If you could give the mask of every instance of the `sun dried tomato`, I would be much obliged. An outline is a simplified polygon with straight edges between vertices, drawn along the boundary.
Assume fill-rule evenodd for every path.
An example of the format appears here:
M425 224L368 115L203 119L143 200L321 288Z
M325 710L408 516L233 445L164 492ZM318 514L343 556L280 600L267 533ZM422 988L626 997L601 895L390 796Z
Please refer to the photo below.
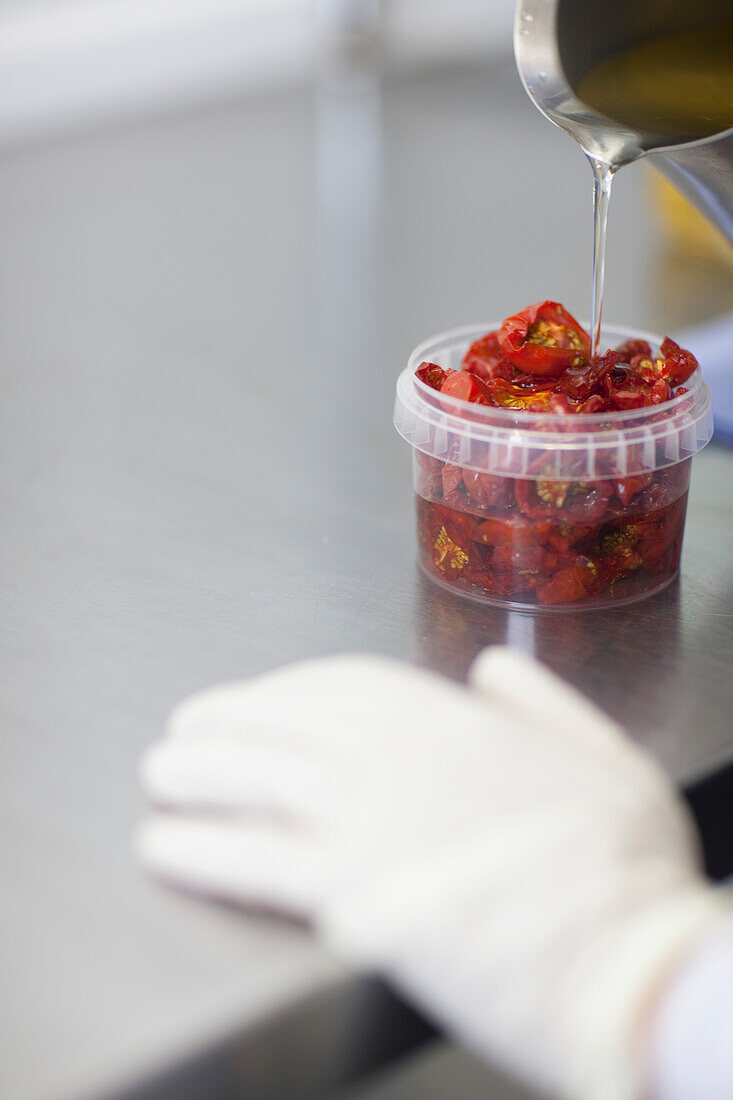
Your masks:
M470 562L468 547L462 546L449 535L447 527L442 525L432 543L432 554L434 562L439 571L445 575L447 579L455 579L458 575Z
M544 301L519 312L504 321L499 332L499 343L504 356L519 369L531 374L557 376L570 367L586 359L590 352L590 338L583 328L559 303Z
M616 354L619 362L629 364L635 356L650 357L652 353L651 345L646 341L639 339L631 339L624 342L615 349Z
M546 406L542 411L555 414L565 415L573 413L577 411L574 403L570 398L561 393L552 392ZM530 411L541 411L535 403L530 406Z
M583 402L589 399L593 394L597 394L603 380L616 365L618 361L618 354L614 351L608 351L604 356L596 357L578 365L569 367L556 384L556 391L565 394L575 401Z
M642 475L632 476L615 480L613 484L614 493L622 504L629 505L634 496L648 486L651 481L652 474L640 474Z
M525 548L544 543L551 533L552 526L549 522L532 523L521 515L514 514L506 518L492 517L481 523L477 530L477 539L487 545L514 548Z
M664 375L672 386L676 386L686 382L698 366L697 360L691 352L680 347L676 342L669 338L665 338L661 345L660 350L664 359Z
M642 513L655 513L659 519L664 514L662 510L681 497L687 490L689 482L689 460L669 467L655 471L648 486L640 492L634 501L635 511Z
M547 573L557 569L560 563L558 554L540 545L522 548L505 544L498 544L492 549L491 562L492 567L512 567L516 569L541 571Z
M593 586L600 592L610 585L628 576L641 566L643 560L641 554L631 546L621 545L614 552L605 554L601 558L594 561L596 572Z
M580 414L593 414L609 410L609 404L607 399L598 394L593 394L578 406L577 411Z
M596 597L637 573L657 575L674 572L679 562L686 501L686 494L670 505L665 505L655 512L586 524L533 521L515 512L500 518L490 517L482 521L455 508L419 500L419 528L425 565L441 579L465 591L501 599L535 591L538 603L545 605L575 602Z
M558 411L550 407L555 396L551 390L536 388L523 387L501 378L495 378L483 383L484 394L487 403L497 407L522 410L547 411Z
M417 369L415 373L418 379L432 388L439 391L447 376L447 371L439 366L424 360Z
M674 539L679 528L680 523L684 518L686 507L686 494L667 507L657 510L649 519L643 520L637 524L640 533L639 544L640 551L646 555L654 548L655 553L661 553L668 549Z
M556 550L561 554L567 554L571 549L588 540L597 532L597 528L590 524L563 523L553 528L547 540L547 546Z
M666 379L660 378L653 382L647 380L630 366L618 365L604 378L604 390L609 401L614 408L620 410L629 410L664 403L672 397L672 391Z
M612 483L606 480L590 481L560 480L554 477L551 463L540 458L528 472L546 475L532 479L515 479L515 498L522 513L530 518L553 518L559 520L581 520L587 522L599 519L604 513L613 492Z
M482 379L501 378L510 379L514 373L514 369L511 363L505 359L498 340L498 331L491 331L471 344L462 361L462 368Z
M580 325L557 303L540 302L506 320L499 331L491 331L472 343L464 357L461 372L423 361L416 373L426 384L460 400L502 408L551 413L577 412L585 415L617 410L622 411L664 403L673 396L673 391L698 367L695 357L668 337L663 341L660 356L654 357L648 341L629 339L614 350L589 360L589 338Z
M462 510L443 503L437 506L439 524L448 527L449 533L458 541L474 541L477 525L474 517Z
M442 383L440 392L444 395L464 401L478 403L487 403L485 396L483 384L480 379L464 370L449 374Z
M536 589L537 599L540 604L552 604L572 602L586 597L596 578L597 570L591 559L579 558L577 562L561 569L556 572L548 579L537 585Z
M475 471L463 470L463 483L470 497L478 504L488 507L505 506L511 503L512 489L512 479Z
M463 470L459 467L446 463L442 469L442 486L444 495L448 495L459 487L462 481L463 475Z

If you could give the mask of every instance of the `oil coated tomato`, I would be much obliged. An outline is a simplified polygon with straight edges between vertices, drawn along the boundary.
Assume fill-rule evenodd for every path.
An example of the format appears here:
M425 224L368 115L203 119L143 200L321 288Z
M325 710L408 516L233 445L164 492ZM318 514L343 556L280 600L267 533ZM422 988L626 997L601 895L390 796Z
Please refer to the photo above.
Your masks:
M511 504L512 479L469 470L463 470L463 482L467 492L474 502L487 507L502 507Z
M485 394L484 385L480 379L465 370L461 370L450 375L443 381L440 392L446 396L469 402L484 404L488 403Z
M624 342L615 349L616 354L619 362L630 364L633 358L640 356L645 357L651 357L652 352L650 344L646 341L641 339L631 339Z
M559 480L549 477L536 479L515 479L515 498L522 513L530 519L543 518L587 523L597 520L604 514L613 492L613 484L608 481L586 481Z
M654 357L650 354L646 355L638 354L630 358L629 365L633 371L652 387L657 386L658 392L669 392L669 398L673 395L673 390L687 380L698 367L697 359L688 351L682 348L667 337L661 344L661 357ZM664 390L664 383L667 383L668 390Z
M591 559L579 558L576 563L565 567L555 572L552 576L538 584L536 588L537 599L540 604L554 604L571 602L585 598L593 586L597 575L597 569Z
M527 408L529 402L534 399L534 393L530 391L524 392L520 390L509 381L502 379L491 379L485 383L488 400L494 407L500 407L522 409Z
M572 548L592 537L596 531L596 527L588 524L564 523L554 527L547 541L548 548L556 550L559 554L568 554Z
M603 380L604 389L611 407L621 411L661 404L671 399L673 393L668 381L663 377L659 377L652 381L644 378L642 374L635 370L631 366L617 365Z
M489 546L506 548L510 550L519 549L527 549L544 543L549 538L553 526L548 522L532 522L528 519L520 515L515 514L510 517L504 518L492 517L480 524L477 531L477 540Z
M580 414L595 414L600 412L607 411L608 407L607 399L597 394L593 394L578 406L576 411Z
M647 340L631 339L601 356L589 357L589 336L561 304L545 301L531 306L504 321L500 330L492 330L473 342L465 353L460 372L425 361L415 371L424 383L460 400L502 408L554 414L574 413L591 414L628 410L665 403L698 366L694 356L667 337L662 343L660 352L655 356Z
M446 506L421 501L418 505L419 528L421 540L431 555L437 568L443 573L446 563L453 577L469 563L469 553L473 528L472 518Z
M583 328L559 303L546 301L533 305L505 320L499 332L499 344L504 355L514 366L530 374L544 376L556 376L586 360L590 353L590 338Z
M491 331L471 344L462 361L462 368L482 379L501 378L510 379L514 371L512 365L505 359L498 340L498 331Z
M491 557L491 565L493 569L510 568L517 570L550 573L557 569L560 563L560 559L557 553L540 545L524 548L515 547L511 548L505 545L495 545Z
M648 486L652 479L652 475L648 473L617 479L613 481L614 492L619 501L625 506L629 505L636 494L640 492Z
M415 372L416 376L423 382L435 390L440 390L442 385L446 378L448 372L439 366L431 362L423 361Z
M461 484L463 476L463 471L461 467L446 463L442 469L442 486L444 495L448 496L458 489Z
M662 343L660 349L665 364L663 372L664 376L672 386L680 385L689 379L698 366L697 360L692 353L682 348L673 340L666 338Z
M594 358L567 369L555 387L557 393L564 394L576 402L585 402L592 396L597 396L601 384L606 376L611 372L618 362L618 352L610 351L603 356Z
M680 527L684 522L684 518L686 506L686 498L682 497L669 506L658 511L652 520L643 521L636 524L639 534L639 549L647 557L651 550L660 555L670 547L675 538Z
M483 383L485 397L488 404L502 408L540 412L564 413L574 411L573 405L564 395L555 393L553 390L538 386L529 387L495 377Z
M603 555L593 563L596 570L594 588L603 589L629 575L642 565L642 557L633 547L626 545L621 545L614 551Z
M494 591L504 598L518 595L522 593L528 593L534 590L538 582L539 573L535 570L510 568L506 569L491 569L494 586Z

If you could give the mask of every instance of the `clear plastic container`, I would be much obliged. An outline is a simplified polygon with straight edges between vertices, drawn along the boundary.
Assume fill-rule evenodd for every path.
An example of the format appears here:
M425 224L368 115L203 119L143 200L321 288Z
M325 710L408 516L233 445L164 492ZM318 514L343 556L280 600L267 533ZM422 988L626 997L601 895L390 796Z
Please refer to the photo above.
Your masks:
M422 360L458 370L469 344L499 324L485 324L449 331L418 346L398 380L394 422L399 433L412 445L420 565L432 580L467 597L514 608L585 608L618 606L646 597L668 585L679 571L692 457L710 441L713 428L710 392L698 369L686 383L687 392L656 406L620 412L579 415L550 414L477 405L441 395L414 376ZM645 339L657 354L661 337L609 325L603 329L601 348L616 346L626 339Z

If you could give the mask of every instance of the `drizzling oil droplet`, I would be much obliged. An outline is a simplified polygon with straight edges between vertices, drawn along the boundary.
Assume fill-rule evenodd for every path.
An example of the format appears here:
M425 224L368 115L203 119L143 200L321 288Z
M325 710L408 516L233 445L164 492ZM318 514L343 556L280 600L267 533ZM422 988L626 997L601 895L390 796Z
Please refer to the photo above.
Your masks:
M538 73L539 77L539 80L543 82L546 81L547 77L547 73L543 71L542 71Z
M528 36L530 32L527 28L521 28L519 32L520 36Z
M534 17L531 13L523 12L521 17L523 21L530 23L534 21Z

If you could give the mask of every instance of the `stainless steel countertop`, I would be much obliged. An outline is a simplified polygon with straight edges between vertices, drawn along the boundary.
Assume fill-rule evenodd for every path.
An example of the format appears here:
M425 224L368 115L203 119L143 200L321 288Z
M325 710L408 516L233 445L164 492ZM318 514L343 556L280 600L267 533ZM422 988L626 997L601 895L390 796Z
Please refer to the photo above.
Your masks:
M390 427L394 378L417 340L452 324L496 318L548 295L585 314L590 250L590 172L573 143L535 116L507 62L476 72L394 78L384 94L345 99L296 89L4 153L0 157L0 302L3 576L0 808L3 881L0 1093L16 1100L49 1100L96 1093L301 1002L305 995L349 985L342 971L299 931L176 896L143 879L132 858L129 837L141 810L136 761L177 699L196 688L318 652L368 650L410 658L460 677L480 646L503 639L532 650L619 716L681 782L733 757L729 716L733 692L733 455L711 448L696 461L681 582L648 603L607 613L532 616L487 610L438 591L416 573L408 451ZM611 215L607 320L672 330L716 312L731 301L731 275L660 257L639 170L620 175Z

